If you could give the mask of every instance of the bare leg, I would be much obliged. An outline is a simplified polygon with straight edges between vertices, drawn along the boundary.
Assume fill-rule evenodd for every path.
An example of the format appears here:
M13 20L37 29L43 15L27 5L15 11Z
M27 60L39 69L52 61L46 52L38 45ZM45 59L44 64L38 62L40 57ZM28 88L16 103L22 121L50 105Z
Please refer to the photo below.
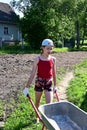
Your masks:
M35 91L35 103L37 110L38 108L40 103L41 95L42 97L42 92L39 92Z
M53 101L53 92L51 91L47 91L45 90L44 92L46 100L46 103L52 103Z

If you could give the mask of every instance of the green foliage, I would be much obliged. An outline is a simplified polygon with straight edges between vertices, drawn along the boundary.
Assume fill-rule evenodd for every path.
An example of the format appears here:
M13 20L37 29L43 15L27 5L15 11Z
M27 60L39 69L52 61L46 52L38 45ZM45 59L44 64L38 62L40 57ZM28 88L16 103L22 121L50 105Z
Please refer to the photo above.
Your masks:
M30 102L28 100L23 94L19 94L21 95L19 96L17 101L16 102L16 106L15 110L11 113L7 119L6 118L5 126L4 130L27 130L25 129L30 130L34 129L36 130L41 129L42 125L41 127L41 124L38 124L37 126L35 116L35 112L32 107ZM33 102L34 100L34 95L33 90L31 87L31 91Z
M37 54L41 52L42 51L38 48L39 49L32 49L27 45L25 43L24 48L23 50L21 44L18 45L14 45L10 46L9 45L7 46L3 46L1 50L0 48L0 54L31 54L32 53ZM55 48L53 49L53 53L56 52L54 53L61 52L67 52L68 50L68 48L64 48L66 47L62 48Z
M44 17L45 17L42 10L37 7L31 7L33 8L29 9L28 8L29 12L25 13L25 17L22 19L21 20L21 28L25 39L29 44L30 42L29 46L32 48L36 49L40 48L41 44L41 41L46 37L47 37L46 27L45 26L44 21ZM26 24L26 29L25 27Z
M54 47L53 52L57 53L58 52L67 52L68 50L68 48L66 47L62 48L55 48Z
M69 48L69 51L87 51L87 45L83 46L79 46L81 47L78 49L77 49L76 45L75 48Z
M20 45L7 46L3 46L1 50L0 48L0 54L29 54L33 53L36 54L41 52L41 50L39 49L31 49L28 45L24 45L24 49L22 49L21 43ZM60 48L62 47L56 47L53 49L53 53L63 52L74 51L87 51L87 46L81 46L80 49L74 48L70 48L64 47ZM59 43L58 41L59 44L57 45L61 45L60 41Z
M29 1L27 0L24 4L24 1L22 0L23 1L18 0L20 1L15 4L16 8L18 6L19 10L20 8L20 7L24 9L24 16L21 20L20 25L21 23L21 29L23 33L23 35L25 39L29 44L30 47L32 48L36 48L36 50L39 46L40 48L41 42L44 38L51 38L55 41L56 41L62 37L72 37L73 28L72 30L71 27L72 25L73 27L73 21L67 16L69 15L61 15L59 11L58 13L58 5L62 4L61 3L61 2L56 0L56 1L53 2L52 0L50 1L43 0L43 1L38 0L38 1L31 0L31 7L30 5L25 8L26 4Z
M41 41L45 38L52 38L54 42L54 43L58 43L59 40L64 39L70 39L73 37L77 40L77 44L75 44L79 47L80 40L78 39L82 38L82 39L86 38L87 26L87 1L85 0L72 0L74 1L66 0L54 0L56 1L48 0L25 0L21 0L15 1L17 0L12 0L11 3L11 5L20 11L22 11L24 15L20 22L22 32L25 39L29 44L29 47L34 48L39 48L41 44ZM77 24L78 22L78 26Z
M3 48L1 49L0 50L0 54L31 54L32 53L37 54L41 52L42 51L38 48L39 49L32 49L27 45L25 43L24 48L23 50L21 44L18 45L6 46L1 47ZM56 47L53 49L53 53L63 52L74 51L87 51L87 46L81 46L80 49L74 48L70 48L64 47L60 48L62 47ZM59 45L61 44L60 42Z
M69 87L67 92L68 94L69 101L73 102L74 103L81 108L86 111L87 111L87 60L83 62L75 67L75 77L70 83L70 87Z
M1 100L0 101L0 118L2 118L4 110L3 111L4 107L3 109L3 104Z
M26 54L31 53L29 54L33 53L37 53L35 54L40 53L40 48L39 50L31 49L28 45L24 44L24 49L22 49L22 47L21 42L19 45L15 45L9 46L9 45L1 47L3 48L1 49L0 50L0 54Z

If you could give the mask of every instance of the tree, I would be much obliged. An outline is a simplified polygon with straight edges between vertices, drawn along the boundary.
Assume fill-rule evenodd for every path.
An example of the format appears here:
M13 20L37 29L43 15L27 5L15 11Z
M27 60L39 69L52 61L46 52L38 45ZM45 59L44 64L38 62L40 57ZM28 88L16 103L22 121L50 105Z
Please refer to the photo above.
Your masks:
M74 7L73 17L75 22L75 30L76 30L77 49L79 49L80 46L81 30L84 30L84 27L83 26L84 26L84 23L86 23L84 22L85 20L84 21L82 20L82 18L86 18L84 16L86 16L84 15L85 13L84 12L86 11L86 8L87 8L87 3L86 0L79 0L79 1L77 0L75 1L75 7ZM81 23L83 23L82 27L81 27ZM83 21L83 22L82 21Z
M21 24L23 35L24 33L25 40L29 42L30 43L29 45L33 48L37 48L39 47L41 43L40 43L44 38L49 37L50 39L50 37L54 39L54 32L56 32L52 29L55 29L55 20L57 19L55 11L55 9L50 8L53 6L51 2L51 0L48 1L44 0L31 0L31 4L30 5L32 6L25 6L24 9L21 10L24 11L24 16L21 20ZM19 3L15 3L15 7L18 7L20 10L21 4L19 1ZM22 2L23 2L25 1L20 1ZM29 0L28 2L30 2ZM23 4L22 5L23 7Z
M54 0L56 1L50 0L20 0L16 2L13 0L14 6L24 13L24 17L21 20L21 25L22 29L25 39L26 40L30 43L29 45L34 48L35 48L39 47L37 45L41 46L40 45L41 40L47 37L53 39L55 43L58 42L58 39L71 39L72 37L76 38L77 42L77 48L79 48L80 43L81 29L83 33L84 28L83 25L85 26L87 25L83 23L85 22L81 22L84 14L83 12L85 12L86 15L85 7L86 9L87 4L86 0L72 0L74 1L66 0ZM84 36L86 33L86 31L84 31ZM85 19L85 16L84 17ZM86 19L85 20L86 22Z
M83 6L84 10L82 15L81 18L81 32L82 36L81 34L82 42L82 46L84 43L84 39L87 38L87 1L85 0L83 4L85 4Z

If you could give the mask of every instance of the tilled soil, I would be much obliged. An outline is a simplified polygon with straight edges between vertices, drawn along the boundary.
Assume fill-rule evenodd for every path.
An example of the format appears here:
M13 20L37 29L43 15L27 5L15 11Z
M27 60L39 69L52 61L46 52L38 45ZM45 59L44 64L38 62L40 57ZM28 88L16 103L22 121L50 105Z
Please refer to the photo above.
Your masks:
M16 98L17 94L17 93L21 88L22 90L27 81L31 71L34 59L38 54L7 54L5 55L0 55L0 99L7 102L12 97ZM56 57L57 61L57 70L63 68L64 68L67 70L65 71L70 70L71 67L79 63L85 59L87 59L87 51L83 52L81 51L77 51L79 52L69 52L61 53L57 53L51 54Z

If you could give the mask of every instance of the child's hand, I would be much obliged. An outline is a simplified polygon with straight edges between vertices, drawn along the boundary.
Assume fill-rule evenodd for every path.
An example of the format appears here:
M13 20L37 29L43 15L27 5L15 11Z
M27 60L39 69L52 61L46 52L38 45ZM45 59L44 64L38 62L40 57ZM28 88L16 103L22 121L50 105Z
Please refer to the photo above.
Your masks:
M23 93L25 96L29 95L29 88L25 87L23 91Z
M54 85L53 91L54 93L58 92L58 88L55 86Z

